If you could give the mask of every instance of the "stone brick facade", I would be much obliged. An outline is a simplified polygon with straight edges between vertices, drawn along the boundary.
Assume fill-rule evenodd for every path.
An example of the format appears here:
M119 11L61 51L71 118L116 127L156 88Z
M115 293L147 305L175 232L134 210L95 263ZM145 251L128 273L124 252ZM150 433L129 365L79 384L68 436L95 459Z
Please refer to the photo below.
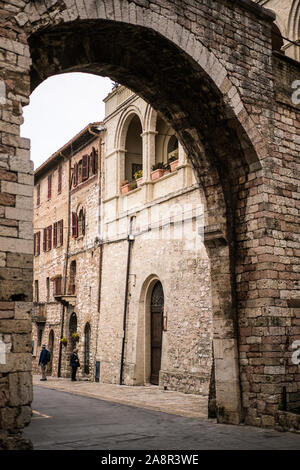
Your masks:
M1 156L1 177L1 219L11 220L2 231L0 261L6 277L27 275L14 283L16 290L0 300L7 302L31 301L31 288L26 283L31 277L32 236L28 234L31 216L30 193L32 165L29 161L29 142L19 137L19 127L22 121L22 105L27 104L30 91L50 75L70 71L85 71L108 76L132 89L159 111L176 132L186 152L190 157L206 199L205 241L211 265L211 278L215 365L218 418L228 422L237 422L245 418L246 423L269 426L274 424L278 407L288 386L293 394L299 391L299 366L291 363L293 341L299 338L298 324L299 304L298 288L299 278L298 202L299 198L299 178L297 158L299 154L299 100L289 100L288 84L281 88L278 78L289 66L295 77L299 76L299 64L280 57L274 62L271 37L274 15L248 0L193 1L160 0L144 1L111 0L95 2L91 0L34 0L10 0L0 3L1 15L0 58ZM4 308L9 317L0 321L0 334L20 335L21 322L25 331L28 320L12 318L14 309ZM18 435L26 419L14 417L1 426L5 446L11 434ZM21 254L22 266L7 266L8 253ZM2 406L1 413L21 413L22 404L16 407ZM25 362L16 373L27 372L25 349L21 354ZM7 378L1 370L4 387L7 391ZM284 91L288 93L283 101Z

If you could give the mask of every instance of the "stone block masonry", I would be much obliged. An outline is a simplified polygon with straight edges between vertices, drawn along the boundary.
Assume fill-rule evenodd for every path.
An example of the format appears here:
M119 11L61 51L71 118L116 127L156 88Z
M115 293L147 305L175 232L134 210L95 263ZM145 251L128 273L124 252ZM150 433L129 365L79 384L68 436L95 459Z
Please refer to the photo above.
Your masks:
M286 85L279 86L287 66L281 66L281 76L273 61L271 30L275 15L246 0L187 1L155 0L147 2L111 0L95 2L87 0L19 1L9 0L0 5L0 163L1 176L0 203L0 256L1 276L1 302L14 303L14 308L4 308L0 325L0 334L16 336L31 333L26 321L11 317L20 303L32 302L32 293L28 282L32 277L32 267L7 266L10 253L32 256L32 246L27 227L19 223L32 221L29 186L32 167L29 157L29 142L18 135L22 119L22 106L28 104L30 91L50 75L72 70L107 75L138 93L165 117L175 130L189 157L206 198L206 244L212 268L211 275L217 403L219 420L273 427L278 417L284 386L290 394L299 392L299 367L291 363L292 343L300 338L299 309L292 303L299 300L299 105L282 99ZM27 352L15 352L7 346L9 364L15 363L18 370L8 371L0 364L1 396L1 447L8 448L22 447L21 429L28 421L28 404L8 405L10 395L22 378L9 380L9 374L27 373ZM297 77L300 64L292 63ZM222 372L225 365L228 374L225 378ZM276 57L281 64L287 61ZM276 386L273 392L267 385Z

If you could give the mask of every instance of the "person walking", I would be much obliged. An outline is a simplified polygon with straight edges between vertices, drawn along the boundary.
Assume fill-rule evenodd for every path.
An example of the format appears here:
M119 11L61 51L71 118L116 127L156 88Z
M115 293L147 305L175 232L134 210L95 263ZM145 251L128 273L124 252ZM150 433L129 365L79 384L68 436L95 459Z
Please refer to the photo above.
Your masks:
M79 358L78 357L77 352L78 354L78 349L74 349L73 352L70 357L70 365L72 369L72 374L71 379L72 381L76 381L76 374L77 370L80 366Z
M48 363L50 360L50 352L47 350L45 345L42 345L42 349L40 355L39 362L39 366L41 366L42 378L39 380L44 381L46 381L47 380L46 375L46 367Z

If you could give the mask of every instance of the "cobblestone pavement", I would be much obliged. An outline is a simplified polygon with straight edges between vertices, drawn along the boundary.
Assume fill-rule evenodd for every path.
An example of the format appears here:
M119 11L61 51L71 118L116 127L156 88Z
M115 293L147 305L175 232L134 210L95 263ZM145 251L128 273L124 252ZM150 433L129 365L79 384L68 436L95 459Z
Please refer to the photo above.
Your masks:
M33 384L43 387L62 391L84 396L137 407L152 410L188 417L195 418L207 419L207 399L198 395L186 394L178 392L161 390L156 386L129 386L81 381L71 382L70 379L50 377L44 382L40 381L41 376L33 375Z
M222 425L207 419L181 416L134 406L130 406L102 399L98 395L97 399L79 393L85 393L81 387L87 387L93 384L78 384L76 394L54 389L55 382L34 387L33 416L31 424L24 430L24 437L31 440L35 450L96 450L100 451L123 450L129 451L148 450L263 450L300 450L300 435L295 433L282 433L277 431L246 426Z

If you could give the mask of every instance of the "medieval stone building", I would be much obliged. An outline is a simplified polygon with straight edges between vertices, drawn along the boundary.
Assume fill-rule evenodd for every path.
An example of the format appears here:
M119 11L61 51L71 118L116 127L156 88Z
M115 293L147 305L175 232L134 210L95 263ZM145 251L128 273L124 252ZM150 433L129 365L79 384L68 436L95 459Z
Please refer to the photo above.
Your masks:
M90 377L105 382L139 385L150 383L166 388L201 394L208 397L212 368L212 334L209 262L203 243L203 232L205 199L196 180L191 166L172 128L147 103L124 87L117 87L106 99L106 115L103 124L89 126L35 171L35 206L34 229L35 249L34 290L35 300L33 337L34 341L35 372L42 342L46 344L53 356L48 373L69 376L69 354L75 345L74 338L78 335L82 377ZM190 292L190 288L197 293L197 300Z
M283 2L259 2L278 9L278 16L250 0L185 1L161 0L8 0L0 3L0 227L0 283L0 447L16 448L23 445L21 434L23 426L30 421L31 385L31 325L33 249L32 212L33 179L28 140L20 137L22 106L27 105L31 91L49 76L72 71L83 71L109 77L132 90L153 107L174 130L191 163L205 199L204 224L204 243L210 266L211 308L217 412L218 421L241 422L262 426L299 427L297 419L290 411L299 406L299 365L294 355L300 335L299 326L299 65L294 51L299 37L299 0L286 1L288 23L281 19ZM123 367L124 381L145 376L144 372L134 372L134 356ZM102 354L102 344L98 344L100 370L115 359ZM61 299L64 318L68 322L73 299ZM292 44L289 48L286 39L279 43L273 39L278 29L284 37L293 31ZM134 283L134 276L129 276L128 292L134 299L141 287ZM70 248L76 258L82 240L70 240ZM49 225L57 222L57 233L61 233L61 214L55 214ZM173 364L162 363L164 371L171 372L177 353L173 348ZM171 335L173 325L167 312L166 333ZM131 238L131 251L137 249L140 238ZM134 318L128 308L127 327ZM145 184L133 197L147 192ZM130 347L127 336L123 358L129 358L125 348ZM52 276L57 279L63 274L57 269ZM281 22L292 25L292 29L283 29ZM125 161L121 146L118 161ZM82 322L93 321L88 312ZM183 275L182 281L188 291L188 282ZM137 275L135 265L128 271ZM159 272L152 272L161 283ZM134 230L135 219L132 214L131 225ZM190 288L190 296L199 294ZM138 127L136 119L130 128ZM167 380L177 381L169 374Z

